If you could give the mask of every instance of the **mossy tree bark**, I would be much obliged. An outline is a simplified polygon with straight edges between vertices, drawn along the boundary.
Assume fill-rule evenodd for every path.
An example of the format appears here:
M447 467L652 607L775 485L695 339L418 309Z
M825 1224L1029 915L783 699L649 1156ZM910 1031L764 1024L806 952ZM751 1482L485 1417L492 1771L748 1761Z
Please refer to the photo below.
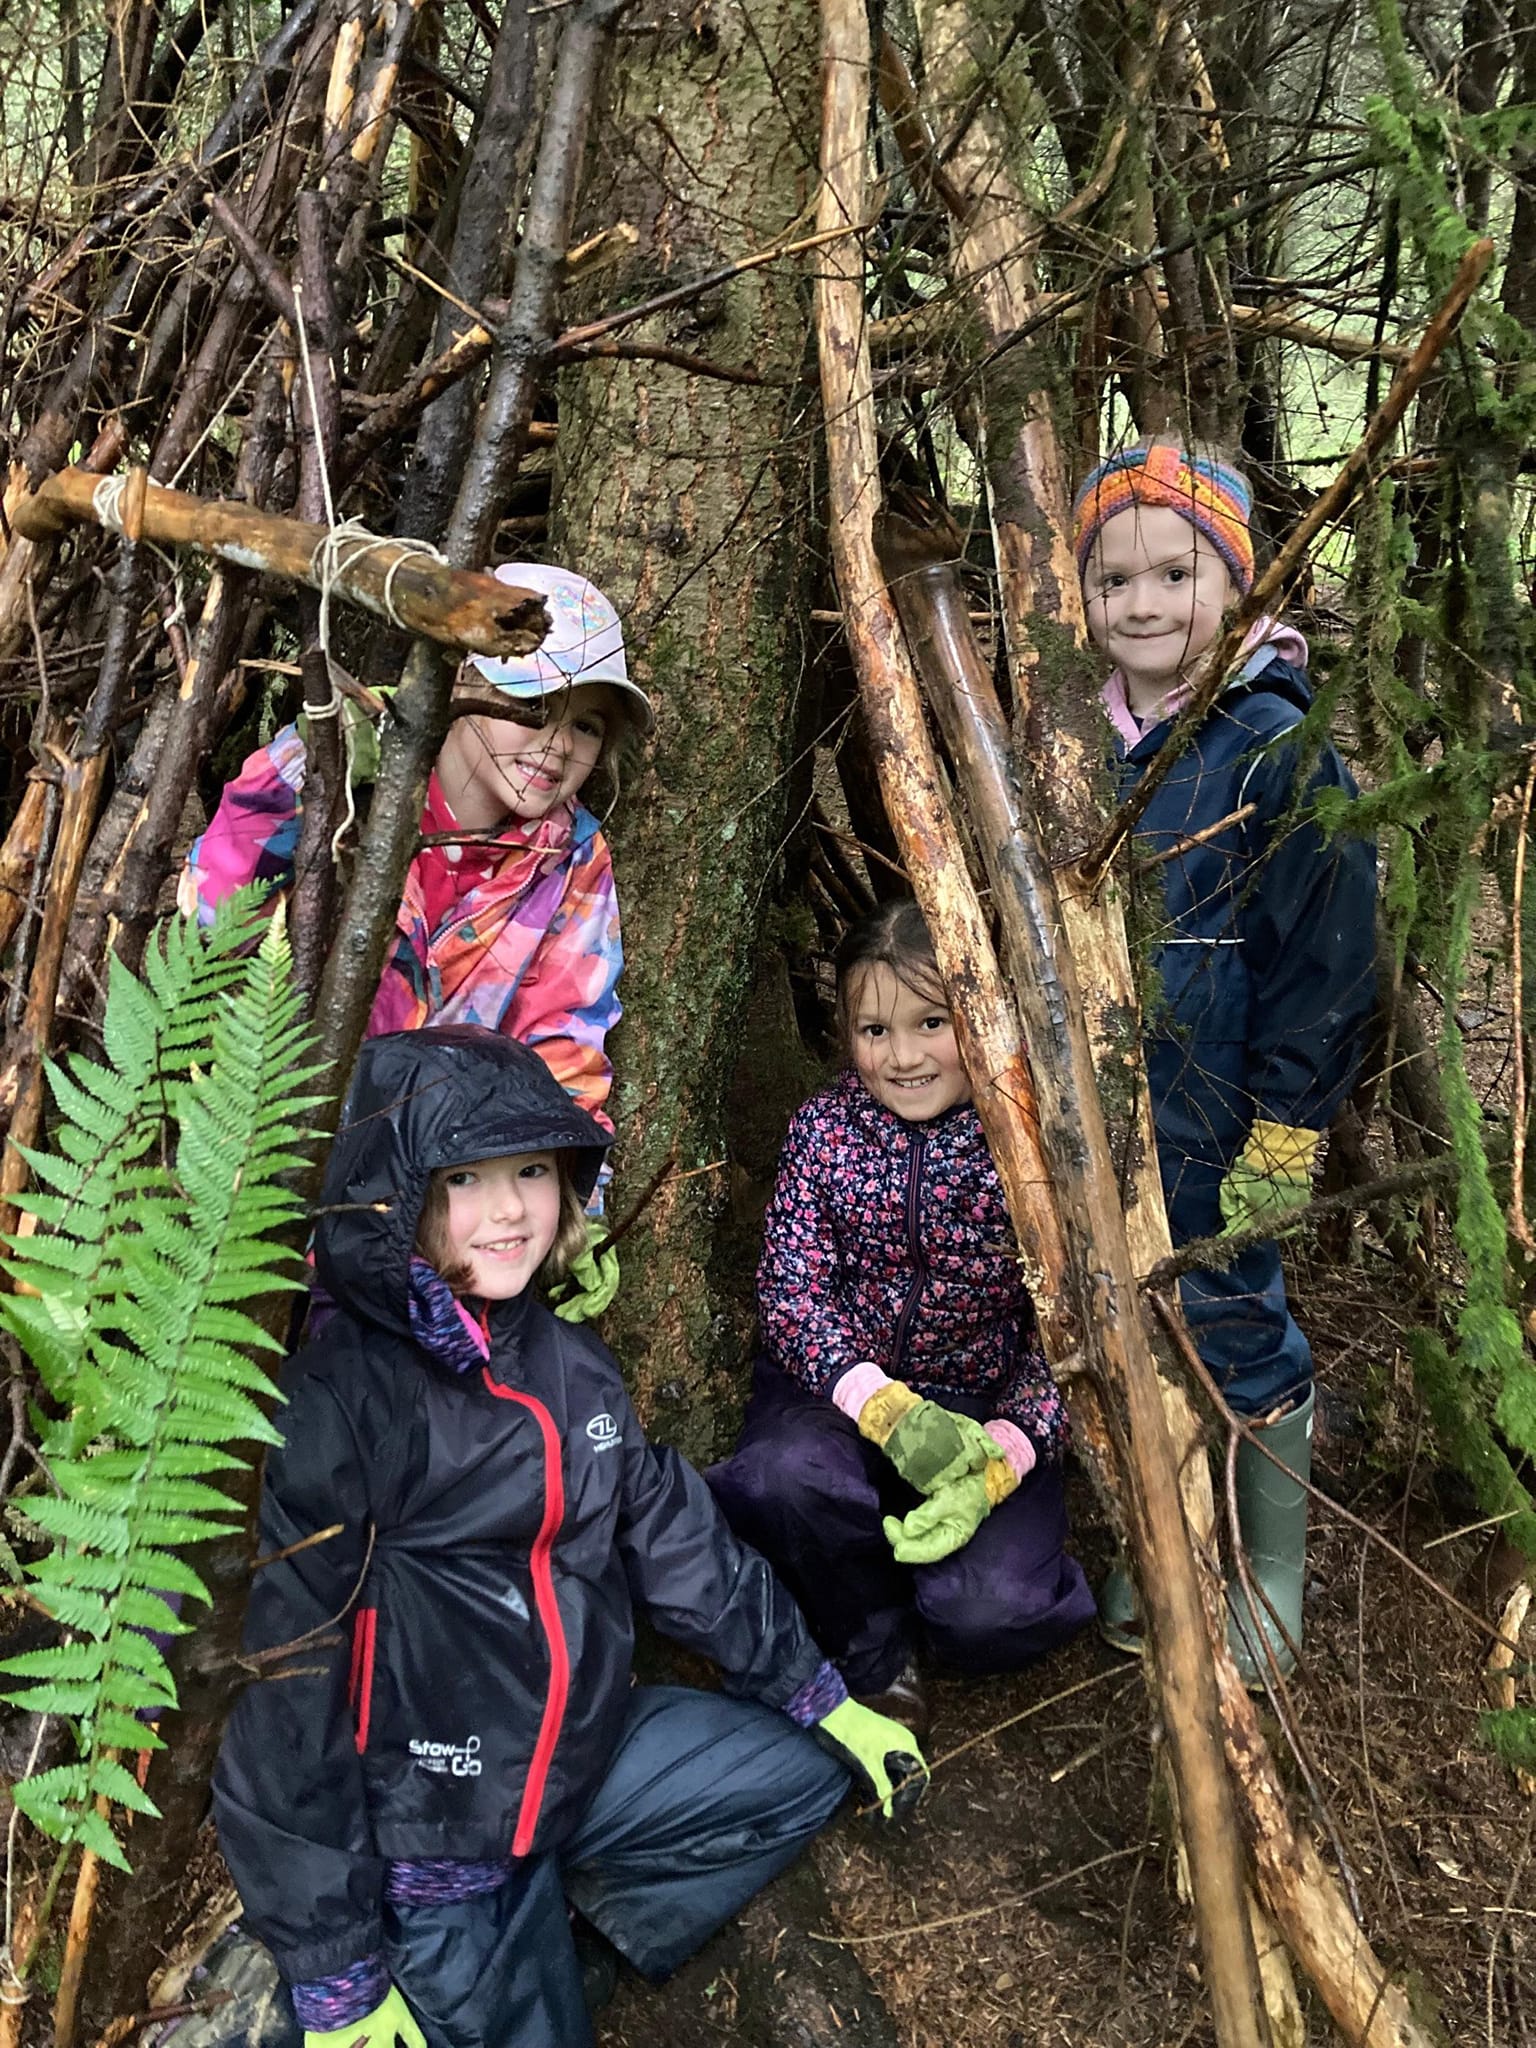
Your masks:
M801 376L807 315L794 262L757 269L674 311L622 330L619 347L680 351L757 381L726 381L632 354L595 356L563 377L551 552L588 572L624 614L632 669L655 699L659 726L641 773L629 772L611 825L625 932L624 1022L615 1036L617 1165L609 1212L619 1222L663 1175L622 1250L624 1285L604 1324L650 1426L699 1458L720 1449L745 1337L743 1287L722 1289L712 1268L729 1185L724 1099L785 825L804 683L808 484L816 420ZM697 6L669 0L619 43L592 142L582 228L630 221L640 237L624 271L604 273L592 311L639 302L769 244L791 228L808 199L814 146L814 10L799 0Z

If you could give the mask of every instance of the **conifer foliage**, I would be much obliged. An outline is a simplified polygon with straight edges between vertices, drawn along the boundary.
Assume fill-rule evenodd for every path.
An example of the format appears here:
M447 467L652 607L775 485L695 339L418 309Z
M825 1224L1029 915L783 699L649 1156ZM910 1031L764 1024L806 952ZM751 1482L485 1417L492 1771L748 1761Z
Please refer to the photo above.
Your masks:
M232 1530L239 1520L214 1476L246 1462L233 1447L277 1440L261 1404L273 1391L261 1354L282 1348L247 1312L256 1297L299 1286L293 1231L303 1209L295 1190L313 1069L282 918L261 929L247 894L228 903L206 933L174 919L147 953L142 982L114 960L104 1023L104 1061L77 1056L47 1071L58 1119L50 1150L27 1153L36 1189L21 1199L38 1232L12 1239L7 1270L17 1291L0 1302L0 1320L27 1352L46 1393L38 1440L54 1489L28 1497L23 1510L52 1545L28 1570L33 1595L64 1631L59 1643L9 1659L0 1669L30 1684L7 1697L73 1725L75 1758L15 1785L15 1803L43 1833L128 1868L99 1800L151 1815L156 1809L116 1753L160 1746L150 1722L176 1695L157 1637L187 1631L180 1604L209 1597L184 1548Z

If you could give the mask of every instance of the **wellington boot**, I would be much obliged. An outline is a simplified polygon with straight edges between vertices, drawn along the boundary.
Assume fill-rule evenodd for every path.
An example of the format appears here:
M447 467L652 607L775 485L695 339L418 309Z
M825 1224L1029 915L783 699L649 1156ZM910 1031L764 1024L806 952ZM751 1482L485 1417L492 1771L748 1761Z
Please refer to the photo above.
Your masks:
M1127 1655L1140 1655L1145 1653L1143 1622L1137 1593L1123 1556L1118 1554L1100 1589L1097 1600L1098 1624L1101 1636L1111 1647Z
M1256 1614L1236 1573L1228 1583L1228 1643L1244 1682L1250 1690L1263 1691L1263 1673L1270 1669L1262 1644L1267 1638L1283 1676L1294 1670L1295 1657L1284 1637L1299 1647L1302 1639L1308 1497L1303 1483L1310 1480L1314 1396L1310 1387L1303 1402L1255 1434L1286 1469L1282 1471L1247 1440L1239 1442L1236 1465L1236 1490L1239 1522L1250 1576L1265 1597L1256 1600ZM1284 1630L1283 1636L1268 1610L1272 1607Z

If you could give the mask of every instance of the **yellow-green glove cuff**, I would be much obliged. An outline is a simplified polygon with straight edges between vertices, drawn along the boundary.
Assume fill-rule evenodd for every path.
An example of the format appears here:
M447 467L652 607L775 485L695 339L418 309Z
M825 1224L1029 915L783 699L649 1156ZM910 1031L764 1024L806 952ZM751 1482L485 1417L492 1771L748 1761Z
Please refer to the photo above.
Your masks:
M921 1404L922 1398L903 1382L889 1380L865 1402L858 1415L857 1427L864 1437L882 1448L903 1416Z
M1318 1131L1257 1118L1251 1127L1240 1161L1261 1176L1293 1179L1299 1176L1309 1179L1313 1171L1321 1135Z

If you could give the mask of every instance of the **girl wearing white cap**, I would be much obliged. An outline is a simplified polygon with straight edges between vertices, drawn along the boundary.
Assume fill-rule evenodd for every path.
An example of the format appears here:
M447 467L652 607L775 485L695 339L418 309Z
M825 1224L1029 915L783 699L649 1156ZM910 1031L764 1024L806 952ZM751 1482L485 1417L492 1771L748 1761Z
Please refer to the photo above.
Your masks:
M622 963L619 915L608 846L596 819L578 800L583 787L628 731L650 731L649 699L628 676L621 624L610 601L579 573L516 562L495 569L500 581L542 594L552 624L543 644L529 657L468 657L461 681L491 686L528 708L516 718L468 714L455 719L434 767L420 828L425 843L409 869L394 942L369 1019L368 1034L455 1022L481 1024L533 1046L577 1103L611 1129L604 1110L612 1079L604 1039L621 1012L615 990ZM228 893L254 881L289 887L298 840L306 745L291 725L248 759L190 852L178 895L182 909L206 923Z

